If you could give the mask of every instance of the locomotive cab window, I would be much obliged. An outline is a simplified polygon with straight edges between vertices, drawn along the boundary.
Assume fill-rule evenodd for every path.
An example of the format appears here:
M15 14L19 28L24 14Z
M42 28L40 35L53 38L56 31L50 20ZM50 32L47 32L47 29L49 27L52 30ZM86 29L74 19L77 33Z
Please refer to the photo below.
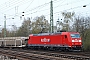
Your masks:
M74 38L80 38L80 35L78 34L71 34L71 37Z

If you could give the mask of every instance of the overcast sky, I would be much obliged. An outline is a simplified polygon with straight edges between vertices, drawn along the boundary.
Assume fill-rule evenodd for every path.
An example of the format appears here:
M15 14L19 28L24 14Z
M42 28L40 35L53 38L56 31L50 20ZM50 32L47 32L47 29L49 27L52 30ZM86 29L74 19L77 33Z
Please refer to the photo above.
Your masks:
M25 19L26 17L30 17L33 21L33 17L34 18L37 16L45 15L46 18L49 22L50 20L50 1L52 0L0 0L0 26L1 24L0 28L4 27L4 22L5 18L4 20L4 15L6 15L6 19L7 23L6 21L7 25L6 23L7 27L9 25L15 25L19 27L20 25L21 27L21 24L23 20L24 19L20 19L20 15L21 17L22 15L23 10L25 13L24 12L25 17L24 15ZM61 14L61 12L65 11L69 12L67 11L71 12L75 12L75 14L81 16L86 16L84 17L89 16L90 16L90 0L53 0L53 9L54 17L53 15L54 21L54 26L55 24L55 23L59 16L59 19L62 19L63 18ZM88 5L85 7L83 7L83 5ZM13 18L15 19L12 19Z

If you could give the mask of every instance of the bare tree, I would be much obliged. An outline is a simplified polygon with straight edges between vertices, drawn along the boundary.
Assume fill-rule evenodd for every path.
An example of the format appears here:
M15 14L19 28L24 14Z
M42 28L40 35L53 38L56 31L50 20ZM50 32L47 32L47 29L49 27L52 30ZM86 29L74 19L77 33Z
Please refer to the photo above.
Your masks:
M49 21L45 19L45 16L41 15L43 16L37 17L36 17L32 23L32 33L38 33L42 32L40 33L44 32L48 32L49 31L49 27L50 27L48 22Z
M17 35L20 36L27 36L31 33L30 28L31 30L31 23L30 19L26 20L28 19L24 19L24 20L21 27L20 26L17 32Z
M67 31L69 31L70 24L73 20L73 17L75 13L73 12L62 12L62 16L64 17L63 28L64 29Z

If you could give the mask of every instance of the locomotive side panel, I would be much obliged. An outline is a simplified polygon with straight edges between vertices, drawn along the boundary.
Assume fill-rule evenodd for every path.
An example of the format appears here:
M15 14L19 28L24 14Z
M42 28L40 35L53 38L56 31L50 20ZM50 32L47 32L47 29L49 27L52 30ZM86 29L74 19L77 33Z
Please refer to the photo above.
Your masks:
M66 36L64 35L48 35L46 36L31 36L29 40L28 41L28 45L31 46L29 45L38 46L36 45L43 46L59 46L57 47L64 46L68 46L69 42L68 44L68 40Z

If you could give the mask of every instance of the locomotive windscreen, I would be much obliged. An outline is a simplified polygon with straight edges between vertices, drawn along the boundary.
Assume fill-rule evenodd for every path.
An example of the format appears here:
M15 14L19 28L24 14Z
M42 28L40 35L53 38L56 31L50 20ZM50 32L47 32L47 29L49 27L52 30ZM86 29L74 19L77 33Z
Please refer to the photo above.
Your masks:
M71 34L71 37L74 38L80 38L80 35L78 34Z

